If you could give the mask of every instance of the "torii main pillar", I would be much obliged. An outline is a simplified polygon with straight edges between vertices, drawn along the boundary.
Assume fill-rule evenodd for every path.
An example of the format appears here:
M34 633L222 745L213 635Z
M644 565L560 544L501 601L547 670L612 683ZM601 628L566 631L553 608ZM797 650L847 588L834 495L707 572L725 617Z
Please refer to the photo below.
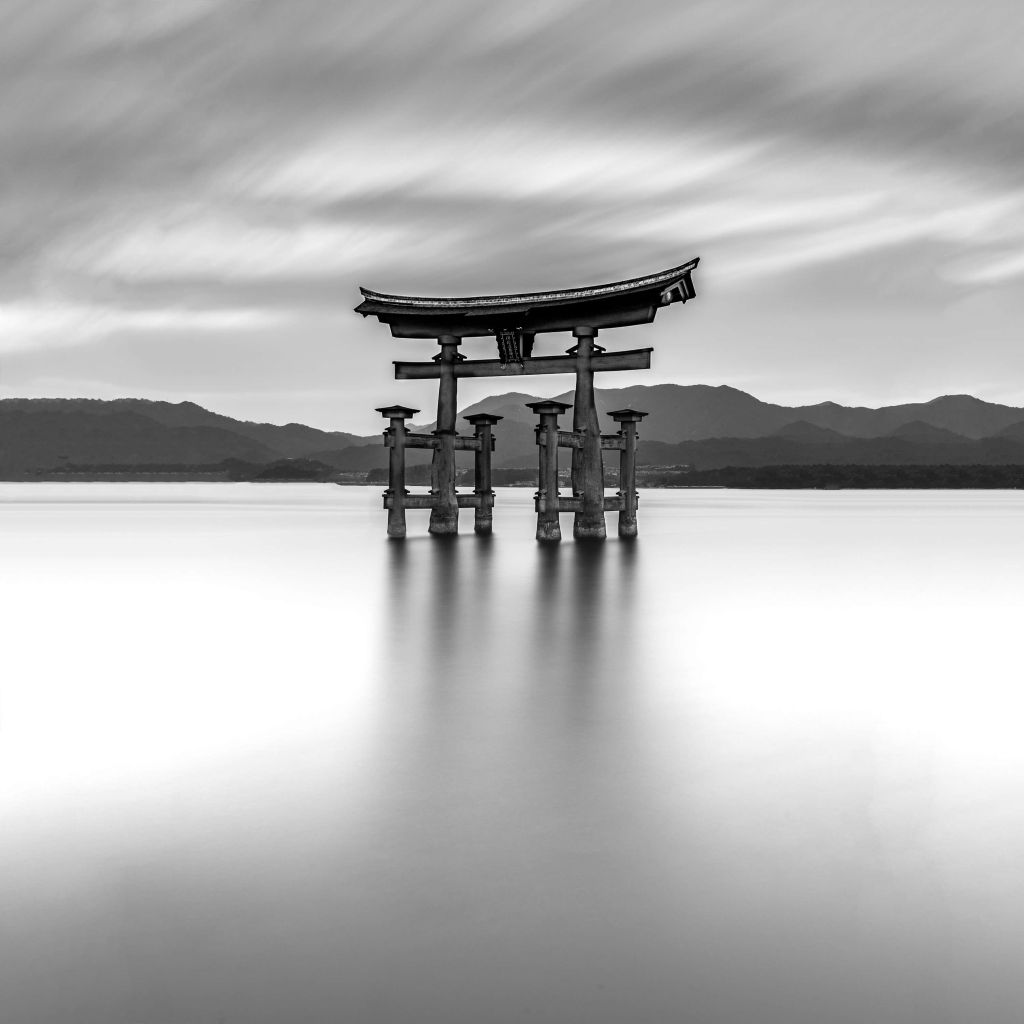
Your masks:
M572 332L577 340L575 347L576 376L573 423L573 431L582 435L582 447L572 449L572 487L580 506L574 514L573 536L577 539L606 539L604 511L604 481L601 436L594 391L594 373L593 362L597 329L589 326L575 326Z
M572 466L574 538L599 540L606 537L602 445L594 391L594 372L650 368L652 348L607 352L595 343L599 330L652 323L659 308L695 297L691 276L699 261L695 260L659 273L608 284L556 291L456 298L432 298L384 294L361 288L364 298L355 312L376 316L398 338L437 339L441 349L431 362L394 362L396 379L436 379L439 383L436 430L429 446L434 448L430 497L409 495L405 508L430 508L430 534L457 533L459 508L478 504L478 495L458 495L455 483L455 451L478 447L481 441L456 435L457 378L492 377L571 373L575 375ZM534 356L537 335L570 331L576 342L565 355ZM490 337L497 342L498 359L465 359L457 350L465 339Z
M442 335L438 340L441 347L438 359L439 383L436 428L434 433L439 440L433 454L431 468L431 494L435 502L430 512L429 532L438 536L458 533L458 505L455 481L455 451L457 404L457 389L454 366L458 358L459 338L453 335Z

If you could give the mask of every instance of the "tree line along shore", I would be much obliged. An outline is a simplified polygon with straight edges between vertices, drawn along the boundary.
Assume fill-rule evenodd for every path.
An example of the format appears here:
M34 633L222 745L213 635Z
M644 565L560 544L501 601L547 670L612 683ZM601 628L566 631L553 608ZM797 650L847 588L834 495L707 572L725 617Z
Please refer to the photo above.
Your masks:
M814 465L732 466L701 470L686 466L638 466L637 486L648 488L845 489L1024 489L1024 465L841 465L821 464ZM177 482L318 482L358 486L387 484L387 472L377 467L366 471L346 472L316 460L297 458L262 464L233 459L213 464L135 464L64 465L58 469L6 475L7 480L26 482L172 481ZM536 467L502 468L493 471L493 486L536 487ZM430 486L430 465L410 466L406 481L412 486ZM463 471L458 478L459 487L473 487L472 471ZM618 486L617 470L608 468L605 481L607 487ZM568 467L560 472L560 483L570 486Z

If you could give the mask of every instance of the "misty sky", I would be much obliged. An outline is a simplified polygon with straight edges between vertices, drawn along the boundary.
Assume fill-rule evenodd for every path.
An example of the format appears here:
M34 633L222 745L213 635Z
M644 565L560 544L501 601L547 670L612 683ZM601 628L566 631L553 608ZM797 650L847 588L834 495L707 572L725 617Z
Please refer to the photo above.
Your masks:
M696 302L663 310L654 326L605 334L609 347L656 346L652 372L607 376L601 383L727 383L784 404L831 400L876 405L964 392L1024 405L1024 213L1021 42L1024 38L1024 5L995 2L631 1L627 3L304 0L6 0L0 44L0 248L0 395L185 398L236 416L370 431L380 426L373 406L396 401L431 409L434 385L392 380L390 360L434 353L430 343L396 342L380 324L353 315L360 283L382 291L445 294L496 292L596 283L653 271L699 256ZM566 390L566 378L473 382L464 398L521 387L546 395ZM571 342L549 336L538 354L557 352ZM466 354L490 355L490 343L477 340Z

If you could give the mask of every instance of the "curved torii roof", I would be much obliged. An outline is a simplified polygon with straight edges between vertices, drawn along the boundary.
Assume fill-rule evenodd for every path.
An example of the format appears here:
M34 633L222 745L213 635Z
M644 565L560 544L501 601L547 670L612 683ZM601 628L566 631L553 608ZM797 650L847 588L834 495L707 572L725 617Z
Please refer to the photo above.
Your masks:
M659 307L695 297L690 274L700 261L696 258L687 263L653 274L612 283L568 289L518 294L460 297L425 297L393 295L360 288L364 299L354 310L364 316L372 315L390 326L392 336L434 338L447 333L462 337L490 335L501 329L518 328L528 333L570 330L578 325L605 328L651 322Z

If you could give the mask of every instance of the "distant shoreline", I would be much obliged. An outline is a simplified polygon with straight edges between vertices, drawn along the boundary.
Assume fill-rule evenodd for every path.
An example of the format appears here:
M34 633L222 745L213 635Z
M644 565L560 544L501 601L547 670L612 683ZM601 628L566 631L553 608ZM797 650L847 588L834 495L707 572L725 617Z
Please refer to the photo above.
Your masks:
M638 486L642 489L708 489L837 490L1011 490L1024 489L1024 465L837 465L822 464L723 468L702 470L651 466L638 467ZM158 482L178 483L263 482L328 483L346 486L387 487L380 471L342 472L312 460L289 460L264 466L239 464L165 469L154 467L69 467L63 470L6 475L1 482L15 483ZM536 488L535 469L525 468L495 472L494 486ZM472 489L472 474L464 474L458 483L461 489ZM614 471L606 476L606 488L618 486ZM409 486L426 486L428 480L408 479Z

